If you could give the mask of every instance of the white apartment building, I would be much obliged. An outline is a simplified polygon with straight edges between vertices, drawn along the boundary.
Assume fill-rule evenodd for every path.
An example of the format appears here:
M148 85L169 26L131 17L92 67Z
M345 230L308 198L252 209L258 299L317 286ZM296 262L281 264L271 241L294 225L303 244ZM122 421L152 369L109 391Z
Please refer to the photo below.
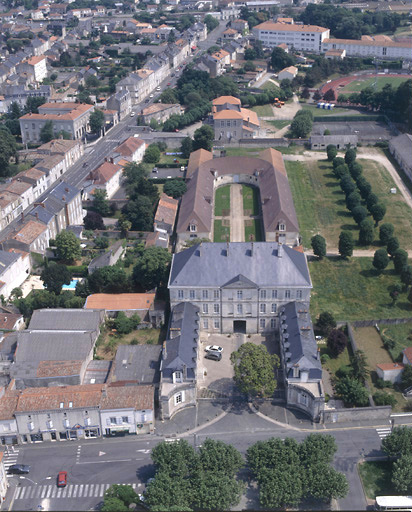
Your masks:
M382 35L376 36L362 36L361 40L341 39L327 38L322 41L322 51L325 52L332 50L346 50L346 56L377 57L384 59L401 59L412 60L412 41L395 42L392 38Z
M322 44L325 39L330 37L330 30L323 27L312 25L301 25L281 23L271 21L267 21L254 27L253 32L257 40L261 41L264 47L274 48L280 44L285 44L290 48L302 51L307 51L315 53L320 53L323 51Z

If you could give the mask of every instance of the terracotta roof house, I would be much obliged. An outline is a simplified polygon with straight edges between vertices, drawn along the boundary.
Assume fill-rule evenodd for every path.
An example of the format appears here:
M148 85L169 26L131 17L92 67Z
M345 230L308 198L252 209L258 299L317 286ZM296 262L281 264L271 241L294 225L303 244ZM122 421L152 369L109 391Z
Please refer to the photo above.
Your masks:
M24 320L23 315L19 314L11 313L4 313L0 312L0 330L7 330L13 331L22 329L24 326Z
M155 231L167 232L170 236L173 232L174 226L176 218L178 205L178 201L162 193L156 211L154 221L154 227Z
M412 347L407 347L402 351L403 355L403 358L402 363L405 365L411 365L412 367Z
M146 143L141 139L137 137L130 137L127 139L112 152L117 155L117 159L123 158L131 162L135 162L139 163L142 161L143 157L146 147Z
M398 383L401 379L401 375L405 365L398 363L384 363L376 365L377 376L385 381L389 381L393 383Z
M107 160L91 172L88 176L84 184L83 195L83 200L92 199L93 197L93 193L97 190L104 190L107 194L107 198L111 198L120 187L123 168L121 165L110 162Z
M266 241L278 241L292 246L299 245L299 228L291 192L282 157L278 151L271 149L262 152L261 158L241 157L228 157L211 159L199 165L198 169L193 173L187 184L187 191L182 198L176 231L178 236L178 242L181 247L187 239L204 238L213 239L213 198L217 187L230 183L246 183L259 188L262 212L262 218Z

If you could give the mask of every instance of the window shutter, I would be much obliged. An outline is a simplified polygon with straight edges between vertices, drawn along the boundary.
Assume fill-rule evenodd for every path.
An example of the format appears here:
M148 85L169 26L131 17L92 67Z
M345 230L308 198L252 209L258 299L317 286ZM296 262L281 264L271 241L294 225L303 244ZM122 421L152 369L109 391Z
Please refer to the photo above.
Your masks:
M182 399L182 403L185 402L185 391L182 391L181 393Z

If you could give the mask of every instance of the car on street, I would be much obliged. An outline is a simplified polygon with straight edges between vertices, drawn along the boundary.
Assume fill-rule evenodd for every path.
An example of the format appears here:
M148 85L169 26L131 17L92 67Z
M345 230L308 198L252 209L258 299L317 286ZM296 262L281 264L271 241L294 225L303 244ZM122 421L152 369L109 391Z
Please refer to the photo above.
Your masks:
M161 91L161 87L159 85L156 89L156 91Z
M223 348L219 346L215 345L209 345L205 347L205 351L208 352L216 352L220 353L223 352Z
M28 465L18 464L14 464L9 467L8 472L12 474L28 474L30 471L30 466Z
M149 98L153 98L154 96L155 95L151 94L150 93Z
M155 166L152 170L153 173L157 173L158 172L158 168L156 167Z
M130 117L134 117L135 116L135 112L131 112Z
M57 482L57 486L60 487L65 487L67 484L67 472L65 471L61 471L58 473Z
M220 361L222 357L222 353L216 352L208 352L205 356L206 359L214 360L216 361Z
M171 84L169 81L167 84L168 88Z

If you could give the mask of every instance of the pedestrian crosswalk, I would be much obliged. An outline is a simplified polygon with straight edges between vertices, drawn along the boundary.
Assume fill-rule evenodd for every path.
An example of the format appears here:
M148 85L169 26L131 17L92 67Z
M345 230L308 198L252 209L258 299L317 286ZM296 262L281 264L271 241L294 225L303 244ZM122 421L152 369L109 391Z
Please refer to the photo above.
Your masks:
M19 454L19 449L13 446L8 446L5 452L4 453L4 457L3 461L5 470L7 471L9 467L17 463L18 456Z
M376 431L380 438L383 439L387 437L391 432L392 431L390 427L386 427L384 428L377 428Z
M35 485L20 487L17 490L15 498L17 500L30 499L37 499L82 498L103 497L105 492L112 484L75 484L69 485L63 488L60 488L55 485ZM135 491L143 484L132 483L134 484L123 484L126 485L131 485Z

